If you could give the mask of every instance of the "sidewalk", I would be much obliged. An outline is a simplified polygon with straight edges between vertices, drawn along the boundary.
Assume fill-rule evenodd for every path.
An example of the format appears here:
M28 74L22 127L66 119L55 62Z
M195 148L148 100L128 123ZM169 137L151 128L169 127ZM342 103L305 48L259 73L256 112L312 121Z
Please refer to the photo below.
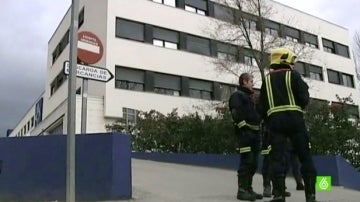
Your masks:
M133 194L133 199L126 201L139 202L233 202L240 201L236 199L237 183L237 179L236 172L232 170L193 166L179 164L175 164L144 160L132 159L132 172ZM317 192L317 200L329 202L356 202L360 201L360 191L352 190L333 186L331 191L327 192ZM286 182L288 188L287 190L291 192L292 196L287 198L287 202L296 202L305 201L304 191L296 191L294 179L289 177ZM253 187L255 191L262 193L262 175L256 174L254 178ZM266 198L258 201L267 201L271 198Z

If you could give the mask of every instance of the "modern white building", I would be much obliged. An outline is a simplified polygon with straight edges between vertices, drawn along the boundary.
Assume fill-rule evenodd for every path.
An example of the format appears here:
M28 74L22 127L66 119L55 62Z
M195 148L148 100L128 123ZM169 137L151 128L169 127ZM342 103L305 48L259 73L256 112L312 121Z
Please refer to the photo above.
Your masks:
M229 92L237 83L237 78L233 75L217 72L212 61L226 52L220 42L213 39L207 30L213 21L222 19L227 8L215 1L207 0L105 0L97 1L81 0L80 4L79 17L79 32L89 32L96 35L97 39L89 37L79 42L79 47L95 54L86 57L98 57L88 65L105 68L113 74L114 78L107 82L89 80L87 98L87 133L105 132L105 124L110 123L119 118L123 118L131 122L135 121L136 110L147 111L154 109L166 114L177 108L180 114L194 112L194 106L208 105L228 98ZM358 110L359 100L355 68L350 47L349 31L345 28L284 5L270 1L276 12L266 21L264 32L274 34L286 40L291 40L312 48L314 58L310 61L301 61L296 67L305 78L311 88L310 93L312 98L337 103L336 94L343 98L352 94L356 115ZM47 76L44 91L15 127L9 136L23 136L67 133L67 111L68 81L63 69L64 63L69 57L69 33L71 14L69 9L48 42ZM81 121L82 78L77 78L76 115L76 133L80 133ZM244 50L237 58L238 63L249 63L249 57ZM293 22L288 25L290 17ZM256 22L253 21L256 33Z

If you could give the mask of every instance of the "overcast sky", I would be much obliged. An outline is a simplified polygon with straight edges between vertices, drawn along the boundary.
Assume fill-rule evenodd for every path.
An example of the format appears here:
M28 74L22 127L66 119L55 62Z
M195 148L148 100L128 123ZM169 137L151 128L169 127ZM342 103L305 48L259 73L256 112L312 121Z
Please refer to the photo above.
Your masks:
M65 13L71 4L71 0L1 0L0 23L0 61L0 136L5 136L7 129L12 128L16 125L45 88L45 81L47 54L47 43ZM356 30L360 30L360 15L358 10L360 7L360 0L277 0L277 1L324 19L347 28L353 33Z

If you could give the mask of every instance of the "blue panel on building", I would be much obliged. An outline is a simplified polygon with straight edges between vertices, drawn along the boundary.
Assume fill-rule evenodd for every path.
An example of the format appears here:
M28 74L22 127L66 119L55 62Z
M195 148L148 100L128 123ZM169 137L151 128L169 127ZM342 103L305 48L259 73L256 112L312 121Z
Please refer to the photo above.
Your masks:
M23 137L21 138L0 138L0 159L3 160L3 168L0 177L0 201L44 201L65 200L66 192L66 135L55 135L53 136ZM90 135L76 135L76 199L84 201L109 200L127 199L131 198L132 193L131 174L131 148L130 136L121 134L94 134Z

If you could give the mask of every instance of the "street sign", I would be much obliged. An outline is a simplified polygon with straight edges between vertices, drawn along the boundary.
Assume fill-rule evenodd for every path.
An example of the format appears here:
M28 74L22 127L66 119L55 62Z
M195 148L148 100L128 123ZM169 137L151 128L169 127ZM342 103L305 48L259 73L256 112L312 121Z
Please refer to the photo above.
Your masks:
M91 66L87 65L77 64L77 68L76 75L77 77L89 79L98 81L107 82L111 80L114 77L112 73L107 69L99 67ZM69 61L65 61L64 64L64 73L68 75L69 73Z
M78 53L77 57L83 62L87 64L93 64L97 62L102 58L103 54L103 46L100 39L94 34L90 32L86 31L82 31L78 33Z

